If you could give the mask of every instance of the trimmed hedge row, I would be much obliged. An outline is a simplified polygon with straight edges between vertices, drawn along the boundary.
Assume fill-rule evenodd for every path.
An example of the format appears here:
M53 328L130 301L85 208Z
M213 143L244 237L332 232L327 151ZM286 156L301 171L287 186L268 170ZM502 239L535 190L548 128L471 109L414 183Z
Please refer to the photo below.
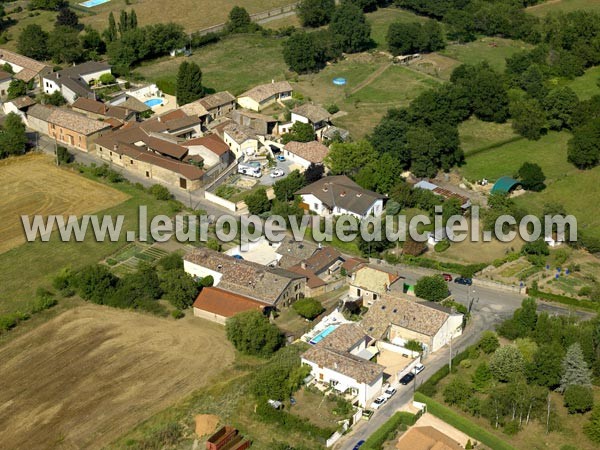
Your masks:
M361 448L365 450L381 450L384 443L393 437L393 435L401 425L412 426L417 420L419 417L408 412L397 412L368 438Z
M532 297L555 302L567 305L572 306L588 309L600 312L600 303L589 300L582 300L569 297L561 295L540 291L531 287L528 291L528 295Z
M495 450L516 450L516 448L472 422L468 419L458 414L452 410L421 393L417 392L414 397L416 401L426 404L428 412L487 446Z

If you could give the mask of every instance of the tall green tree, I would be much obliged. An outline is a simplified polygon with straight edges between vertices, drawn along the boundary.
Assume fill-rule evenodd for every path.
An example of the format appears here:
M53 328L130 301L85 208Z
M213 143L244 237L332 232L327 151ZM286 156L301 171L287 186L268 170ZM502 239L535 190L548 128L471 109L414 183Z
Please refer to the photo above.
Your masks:
M182 269L175 269L167 271L163 274L160 286L164 293L163 296L167 300L175 307L182 310L191 306L197 297L199 290L198 285L192 277Z
M546 178L540 166L535 163L525 162L519 169L518 176L521 181L524 188L531 191L537 192L541 191L546 187L544 183Z
M564 392L570 385L578 385L587 387L591 387L591 372L585 360L580 344L577 342L568 347L565 357L562 362L562 378L561 376L559 391Z
M378 154L369 142L362 140L357 142L345 143L337 143L332 145L328 154L325 159L325 164L330 168L332 175L346 175L353 177L359 172L361 168L372 162L377 160Z
M298 73L307 73L317 71L324 67L327 61L326 50L322 42L319 41L317 33L307 33L303 31L295 31L283 45L283 52L284 60L290 69Z
M525 365L523 357L517 348L512 345L505 345L496 350L490 359L489 367L491 372L498 381L505 382L514 381L520 379L524 373Z
M579 103L578 95L568 86L564 86L553 89L549 92L543 100L542 104L546 112L549 128L555 130L560 130L564 128L570 129L572 126L572 117Z
M111 11L108 18L108 27L104 32L104 36L107 42L109 43L117 40L118 38L118 32L116 23L113 12Z
M44 61L49 58L48 41L49 36L38 24L30 24L25 27L18 37L17 48L20 53L31 58Z
M254 192L247 195L244 199L249 211L253 215L259 215L269 211L271 208L271 202L268 198L266 191L263 187Z
M269 356L282 346L284 342L283 336L277 327L273 324L259 311L248 311L237 314L226 321L226 332L228 340L232 343L237 350L246 354L265 357Z
M512 126L514 130L522 136L529 140L539 140L545 130L546 122L546 114L537 99L524 99L513 102L510 106L510 112L512 119Z
M204 88L202 84L202 72L199 66L194 62L185 61L180 64L177 77L177 87L176 92L177 102L179 106L185 105L201 98L204 94Z
M26 95L27 93L27 84L22 80L17 79L13 79L10 83L7 92L7 97L9 100Z
M315 132L312 125L310 124L297 121L292 126L289 132L284 134L282 137L282 142L286 144L292 141L301 142L310 142L315 140Z
M330 22L333 12L335 9L335 0L302 0L297 7L296 11L298 16L300 19L302 26L307 27L319 27L327 24Z
M48 40L48 48L53 61L60 63L65 63L70 64L79 61L83 55L83 51L79 37L79 31L69 27L55 27Z
M6 117L3 125L0 131L0 159L12 155L20 155L25 153L28 140L26 134L26 129L20 117L14 113L9 113Z
M230 12L226 26L227 31L231 33L246 33L253 30L253 24L250 16L246 9L238 6L234 6Z
M343 51L349 53L354 53L366 50L371 44L371 28L360 8L354 5L345 5L336 8L332 17L329 29L333 35L336 42Z
M532 363L528 366L528 378L538 385L543 386L553 390L557 388L560 384L562 369L561 363L564 356L564 351L558 343L552 343L540 346L534 355Z
M303 187L305 183L304 176L297 170L293 170L295 171L290 172L288 176L274 183L273 188L276 197L279 201L283 202L292 201L294 198L294 193Z
M419 279L415 285L415 295L429 301L438 302L448 297L449 293L447 284L441 275L435 275L433 276L426 276Z
M600 405L597 405L593 410L589 420L583 427L585 435L591 440L596 443L600 444Z
M77 14L72 10L67 7L65 8L61 8L57 16L55 24L56 27L60 27L62 26L69 27L75 29L79 29L79 22Z
M577 167L581 169L588 169L597 166L600 162L600 119L595 119L574 130L573 136L568 143L568 160Z

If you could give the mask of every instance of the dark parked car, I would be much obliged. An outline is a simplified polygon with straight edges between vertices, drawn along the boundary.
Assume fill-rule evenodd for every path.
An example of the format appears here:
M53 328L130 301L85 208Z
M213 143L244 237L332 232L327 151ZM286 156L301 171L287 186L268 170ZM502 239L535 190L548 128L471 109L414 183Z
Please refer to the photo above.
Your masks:
M365 440L361 440L356 443L356 444L353 448L353 450L359 450L365 442Z
M441 274L446 282L450 282L454 279L453 278L450 274L446 273Z
M410 383L415 377L416 376L412 373L407 373L407 374L403 376L400 380L400 382L402 385L406 385Z
M454 280L454 282L458 284L471 286L472 284L472 279L470 278L459 277Z

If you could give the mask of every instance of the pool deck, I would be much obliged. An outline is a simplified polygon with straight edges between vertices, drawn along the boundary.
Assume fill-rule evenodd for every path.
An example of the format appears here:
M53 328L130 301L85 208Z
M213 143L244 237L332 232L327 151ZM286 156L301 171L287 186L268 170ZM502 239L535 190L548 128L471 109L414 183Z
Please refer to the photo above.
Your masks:
M170 111L177 109L176 98L175 96L164 94L164 99L165 103L162 105L154 107L152 109L155 113L155 115L161 115Z

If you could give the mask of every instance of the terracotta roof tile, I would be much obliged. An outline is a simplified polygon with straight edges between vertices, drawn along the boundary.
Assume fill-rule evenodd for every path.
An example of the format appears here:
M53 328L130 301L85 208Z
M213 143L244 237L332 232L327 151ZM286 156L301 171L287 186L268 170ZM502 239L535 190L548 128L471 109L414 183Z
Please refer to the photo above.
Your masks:
M319 164L323 163L324 159L328 155L329 151L328 147L316 141L304 143L303 142L289 141L284 147L284 149L312 163Z
M261 103L266 100L275 95L287 92L291 92L293 89L289 82L285 81L269 83L257 86L247 91L238 97L249 97L259 103Z
M195 301L193 307L215 314L226 317L231 317L238 313L253 310L262 310L269 305L260 302L241 295L230 292L214 287L204 287Z

